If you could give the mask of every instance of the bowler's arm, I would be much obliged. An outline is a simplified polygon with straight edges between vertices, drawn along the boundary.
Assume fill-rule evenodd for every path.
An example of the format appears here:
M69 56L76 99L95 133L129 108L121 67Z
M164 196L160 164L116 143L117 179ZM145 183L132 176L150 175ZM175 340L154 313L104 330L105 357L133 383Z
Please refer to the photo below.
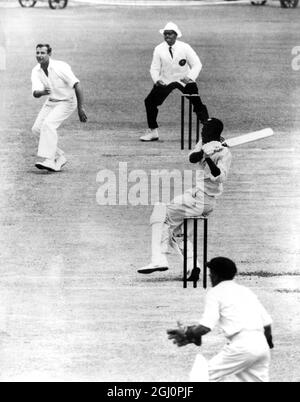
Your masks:
M272 349L274 348L272 332L272 326L270 325L264 327L264 333L268 344L271 350Z
M83 91L81 87L80 82L77 82L74 86L74 88L77 100L78 115L81 122L85 122L87 121L87 117L84 106L84 100Z

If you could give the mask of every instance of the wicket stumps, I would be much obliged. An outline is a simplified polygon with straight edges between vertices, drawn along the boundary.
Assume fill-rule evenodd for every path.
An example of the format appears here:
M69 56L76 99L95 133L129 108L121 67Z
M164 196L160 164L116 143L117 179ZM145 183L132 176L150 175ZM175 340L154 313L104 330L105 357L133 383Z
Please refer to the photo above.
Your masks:
M203 232L203 273L202 271L203 277L203 288L206 289L207 287L207 254L208 246L207 248L208 238L208 217L190 217L184 219L183 228L183 287L187 289L188 277L188 266L187 268L188 250L187 244L188 236L188 221L191 220L193 221L193 230L194 234L193 239L193 269L197 268L198 247L198 220L202 220L204 229ZM197 279L193 283L193 287L197 289Z
M197 94L193 94L189 95L185 94L186 95L182 95L181 100L181 149L184 150L185 146L185 112L185 98L187 98L188 102L188 146L191 151L192 147L193 127L193 111L192 98L195 97L199 97L199 95ZM200 135L200 125L198 117L196 115L196 143L200 142L199 141Z

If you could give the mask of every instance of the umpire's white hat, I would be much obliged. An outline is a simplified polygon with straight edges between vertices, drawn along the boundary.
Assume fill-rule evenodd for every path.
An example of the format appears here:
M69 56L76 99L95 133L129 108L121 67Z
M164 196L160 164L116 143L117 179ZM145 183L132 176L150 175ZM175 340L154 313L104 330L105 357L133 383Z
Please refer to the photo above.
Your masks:
M163 36L165 30L166 31L172 31L176 32L176 33L178 37L178 38L182 37L182 34L180 30L176 24L172 22L168 22L164 28L159 31Z

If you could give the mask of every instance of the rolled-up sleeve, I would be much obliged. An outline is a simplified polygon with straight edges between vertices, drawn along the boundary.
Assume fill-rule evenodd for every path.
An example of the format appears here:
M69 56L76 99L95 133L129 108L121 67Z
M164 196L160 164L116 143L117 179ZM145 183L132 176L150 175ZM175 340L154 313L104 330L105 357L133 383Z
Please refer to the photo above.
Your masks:
M257 297L257 302L259 306L260 313L262 321L264 326L268 326L273 324L273 321L271 317L259 300Z
M72 88L78 83L80 82L78 78L76 77L71 68L67 63L60 63L58 68L59 70L58 72L60 77Z
M192 79L194 82L197 79L202 69L202 64L200 60L200 59L196 53L192 48L190 45L186 45L186 50L187 60L190 67L190 71L188 74L188 78Z

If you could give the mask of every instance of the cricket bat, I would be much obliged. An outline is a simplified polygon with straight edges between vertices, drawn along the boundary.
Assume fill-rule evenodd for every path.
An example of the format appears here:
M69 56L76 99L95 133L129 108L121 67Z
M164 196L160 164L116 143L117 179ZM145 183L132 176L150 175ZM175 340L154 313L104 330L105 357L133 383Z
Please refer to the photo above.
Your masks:
M270 128L266 128L264 129L246 134L229 139L225 140L226 141L222 144L229 147L229 148L233 147L247 143L259 140L260 139L266 138L274 135L274 131Z

